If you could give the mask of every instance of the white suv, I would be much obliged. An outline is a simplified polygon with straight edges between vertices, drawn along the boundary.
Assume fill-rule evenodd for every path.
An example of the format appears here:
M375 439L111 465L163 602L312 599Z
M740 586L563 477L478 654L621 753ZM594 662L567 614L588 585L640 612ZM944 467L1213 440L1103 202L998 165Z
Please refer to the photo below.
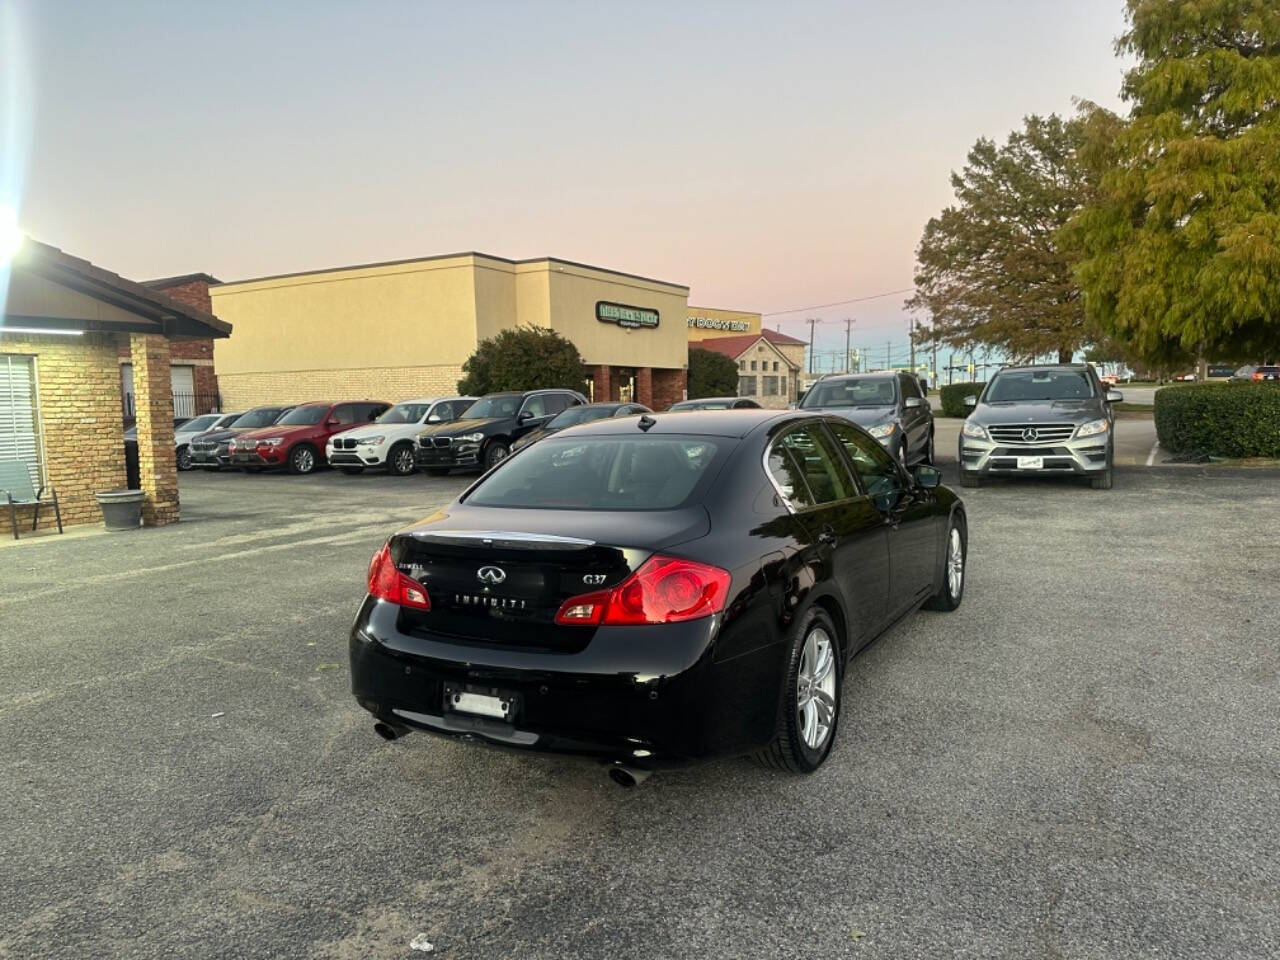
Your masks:
M415 472L414 439L426 425L440 424L456 420L475 401L475 397L449 397L406 400L395 404L374 422L333 435L326 444L326 460L346 474L358 474L367 468L384 467L391 474L404 476Z

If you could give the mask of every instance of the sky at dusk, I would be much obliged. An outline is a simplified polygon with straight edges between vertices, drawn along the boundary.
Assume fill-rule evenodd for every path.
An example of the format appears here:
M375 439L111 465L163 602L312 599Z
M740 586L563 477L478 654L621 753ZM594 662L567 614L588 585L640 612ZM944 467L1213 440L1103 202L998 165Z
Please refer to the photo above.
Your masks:
M1028 113L1070 112L1076 96L1115 106L1122 71L1112 43L1123 28L1122 0L915 0L833 3L670 3L186 2L0 0L0 204L14 205L28 234L135 279L202 271L227 279L474 249L512 258L551 255L687 284L694 304L770 313L909 287L922 225L951 199L947 178L979 135L1001 139ZM806 316L820 316L819 350L844 345L844 316L855 317L853 344L905 342L907 318L897 297L768 318L767 324L807 337Z

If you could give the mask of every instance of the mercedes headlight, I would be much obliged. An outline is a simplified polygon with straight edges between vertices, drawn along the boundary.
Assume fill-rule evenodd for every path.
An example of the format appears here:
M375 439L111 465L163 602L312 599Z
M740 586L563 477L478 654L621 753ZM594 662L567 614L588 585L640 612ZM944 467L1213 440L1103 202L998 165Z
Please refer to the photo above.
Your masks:
M1078 427L1076 433L1077 438L1092 436L1106 433L1109 429L1109 422L1104 418L1100 418L1083 424Z
M963 424L961 432L964 437L983 440L990 440L984 427L966 420Z
M877 439L882 439L891 436L896 429L896 423L890 422L872 426L867 428L867 432L873 437Z

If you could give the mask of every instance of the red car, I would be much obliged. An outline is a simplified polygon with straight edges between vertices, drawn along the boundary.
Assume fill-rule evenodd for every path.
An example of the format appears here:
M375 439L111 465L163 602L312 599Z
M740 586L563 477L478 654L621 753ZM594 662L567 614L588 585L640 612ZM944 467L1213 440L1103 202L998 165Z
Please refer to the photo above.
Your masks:
M245 433L235 437L229 450L232 465L254 473L268 468L284 467L295 474L309 474L323 464L326 442L333 434L370 422L389 408L390 403L366 401L332 402L315 402L299 405L271 426Z

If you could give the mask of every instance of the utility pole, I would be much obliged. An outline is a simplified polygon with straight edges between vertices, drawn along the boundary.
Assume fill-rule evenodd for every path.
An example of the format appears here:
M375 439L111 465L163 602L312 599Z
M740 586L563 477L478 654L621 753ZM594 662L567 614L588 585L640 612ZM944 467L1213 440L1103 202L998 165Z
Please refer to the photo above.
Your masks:
M886 341L886 355L885 370L892 370L891 357L891 341Z
M850 318L845 318L846 328L846 345L844 369L846 373L852 372L851 368L852 362L850 336L851 338L851 326L854 321Z
M807 322L810 326L808 373L812 378L814 363L814 332L816 323L821 321L817 318L808 318Z
M910 357L910 366L913 373L915 372L915 343L914 338L915 328L914 317L909 323L908 329Z
M931 381L936 389L940 384L937 371L937 355L938 341L935 336L932 343L932 358Z

